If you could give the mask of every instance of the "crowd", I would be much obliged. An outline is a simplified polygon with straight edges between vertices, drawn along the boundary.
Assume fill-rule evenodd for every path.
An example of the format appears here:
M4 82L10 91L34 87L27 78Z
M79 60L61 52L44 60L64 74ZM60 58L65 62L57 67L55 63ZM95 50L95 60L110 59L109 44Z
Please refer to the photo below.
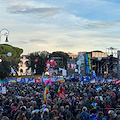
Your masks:
M120 120L120 85L113 82L108 83L106 82L100 82L92 84L93 83L88 82L81 84L81 82L79 81L72 82L68 81L64 82L66 83L53 82L53 84L49 86L49 91L46 98L46 102L45 104L41 101L43 94L45 86L44 82L37 83L29 83L31 84L26 83L18 84L20 83L8 84L8 83L5 85L7 90L7 94L0 94L0 119L3 120ZM58 89L60 85L65 89L65 99L60 98L58 95ZM100 85L102 89L96 90L96 86Z

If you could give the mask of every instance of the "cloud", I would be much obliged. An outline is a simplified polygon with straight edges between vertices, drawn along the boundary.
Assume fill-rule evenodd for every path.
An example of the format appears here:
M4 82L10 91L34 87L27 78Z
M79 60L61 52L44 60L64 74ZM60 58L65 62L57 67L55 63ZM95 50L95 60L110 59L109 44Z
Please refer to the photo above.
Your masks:
M28 40L33 43L43 44L48 43L46 40L35 39L30 39L32 40Z
M109 22L103 22L89 23L84 25L84 28L88 29L92 29L103 28L101 29L105 28L109 28L115 26L120 26L120 21L118 20L119 21Z
M8 6L7 10L9 13L14 14L36 14L40 16L45 17L53 16L57 14L62 10L64 9L52 7L47 8L43 7L45 8L37 7L30 6L24 5L14 5L9 7Z
M28 44L28 42L24 41L18 41L18 44Z

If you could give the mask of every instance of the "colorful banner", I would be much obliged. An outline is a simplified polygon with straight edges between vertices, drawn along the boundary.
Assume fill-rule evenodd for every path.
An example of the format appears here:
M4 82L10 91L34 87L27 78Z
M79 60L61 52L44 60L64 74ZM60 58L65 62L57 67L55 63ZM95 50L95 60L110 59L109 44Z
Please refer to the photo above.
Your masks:
M91 53L86 53L86 72L87 76L89 74L91 74L91 58L90 60L91 56Z

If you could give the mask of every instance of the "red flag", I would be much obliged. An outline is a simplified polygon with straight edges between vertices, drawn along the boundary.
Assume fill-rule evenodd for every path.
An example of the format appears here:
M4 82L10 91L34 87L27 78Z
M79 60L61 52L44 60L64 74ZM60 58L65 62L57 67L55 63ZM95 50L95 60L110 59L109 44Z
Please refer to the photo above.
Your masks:
M36 78L35 81L36 83L40 83L41 82L40 78Z
M60 87L60 91L59 89L58 95L59 97L65 99L65 90L61 85Z
M117 84L120 83L120 79L118 79L116 80L113 81Z

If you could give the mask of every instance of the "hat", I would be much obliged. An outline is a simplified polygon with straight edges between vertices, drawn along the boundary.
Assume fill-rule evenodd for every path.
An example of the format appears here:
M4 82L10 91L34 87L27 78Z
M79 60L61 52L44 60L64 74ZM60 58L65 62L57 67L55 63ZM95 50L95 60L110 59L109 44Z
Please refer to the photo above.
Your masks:
M22 111L26 111L26 106L21 106L20 109Z
M95 99L98 99L98 96L95 96Z
M83 113L85 111L87 111L87 107L84 106L82 109Z

